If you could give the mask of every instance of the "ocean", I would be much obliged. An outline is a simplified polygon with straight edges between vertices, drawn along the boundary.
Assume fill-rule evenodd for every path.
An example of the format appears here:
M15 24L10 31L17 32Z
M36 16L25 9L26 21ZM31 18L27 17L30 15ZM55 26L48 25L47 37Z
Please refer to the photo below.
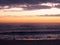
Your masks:
M0 23L0 39L5 40L55 40L60 39L60 23Z

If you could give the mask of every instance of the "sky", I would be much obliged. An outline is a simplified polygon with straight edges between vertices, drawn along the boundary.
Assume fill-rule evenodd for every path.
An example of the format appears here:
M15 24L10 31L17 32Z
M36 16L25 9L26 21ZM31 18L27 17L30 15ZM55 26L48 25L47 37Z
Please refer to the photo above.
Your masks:
M15 23L26 22L30 23L28 22L33 23L60 23L60 15L59 17L60 13L60 0L0 0L0 23L4 22L5 24L5 22L8 23ZM55 16L50 16L53 15ZM46 16L47 15L49 16Z
M42 3L47 2L53 2L57 3L55 2L60 3L60 0L0 0L0 4L17 4L15 3L26 4L24 3L33 4L41 3L44 2Z
M56 15L56 16L60 14L60 3L53 3L53 4L49 2L45 3L43 3L39 4L41 3L37 4L32 4L34 5L28 4L29 5L25 4L21 4L21 5L16 4L14 5L15 4L10 5L0 6L0 16L31 16L44 15ZM50 13L47 13L48 12Z

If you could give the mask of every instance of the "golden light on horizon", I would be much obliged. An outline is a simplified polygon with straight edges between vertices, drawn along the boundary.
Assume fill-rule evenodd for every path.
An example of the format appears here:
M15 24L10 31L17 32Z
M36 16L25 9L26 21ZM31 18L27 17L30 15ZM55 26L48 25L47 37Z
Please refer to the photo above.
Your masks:
M23 16L25 17L0 17L0 23L3 23L1 22L6 23L60 23L60 16L56 17L57 16L39 16L41 17L35 16L31 17L27 17Z

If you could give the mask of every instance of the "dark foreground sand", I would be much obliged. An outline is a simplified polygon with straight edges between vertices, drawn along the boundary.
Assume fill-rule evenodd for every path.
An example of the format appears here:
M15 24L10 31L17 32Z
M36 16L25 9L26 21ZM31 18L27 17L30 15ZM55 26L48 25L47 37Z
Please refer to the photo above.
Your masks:
M59 45L60 44L60 40L30 40L32 41L22 40L19 41L15 40L0 40L0 45Z

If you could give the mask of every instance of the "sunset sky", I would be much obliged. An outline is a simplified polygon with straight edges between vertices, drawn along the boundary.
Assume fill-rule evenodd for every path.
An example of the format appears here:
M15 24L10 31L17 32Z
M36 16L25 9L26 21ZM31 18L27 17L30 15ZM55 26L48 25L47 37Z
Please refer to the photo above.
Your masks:
M5 2L1 0L0 3L1 4L0 7L0 23L60 23L60 16L57 15L60 15L60 1L58 0L54 0L56 1L53 0L49 0L51 1L45 0L46 1L42 0L21 0L23 1L19 0L16 2L16 0L14 1L11 0L9 1L6 0ZM9 5L7 5L8 3L6 2L9 2ZM4 6L1 5L3 4ZM12 1L12 5L11 3ZM5 3L3 3L3 2L4 2ZM21 4L21 2L22 2L22 3ZM46 16L47 15L49 16ZM52 16L51 17L51 15L52 15ZM54 15L55 15L55 16L54 17Z

